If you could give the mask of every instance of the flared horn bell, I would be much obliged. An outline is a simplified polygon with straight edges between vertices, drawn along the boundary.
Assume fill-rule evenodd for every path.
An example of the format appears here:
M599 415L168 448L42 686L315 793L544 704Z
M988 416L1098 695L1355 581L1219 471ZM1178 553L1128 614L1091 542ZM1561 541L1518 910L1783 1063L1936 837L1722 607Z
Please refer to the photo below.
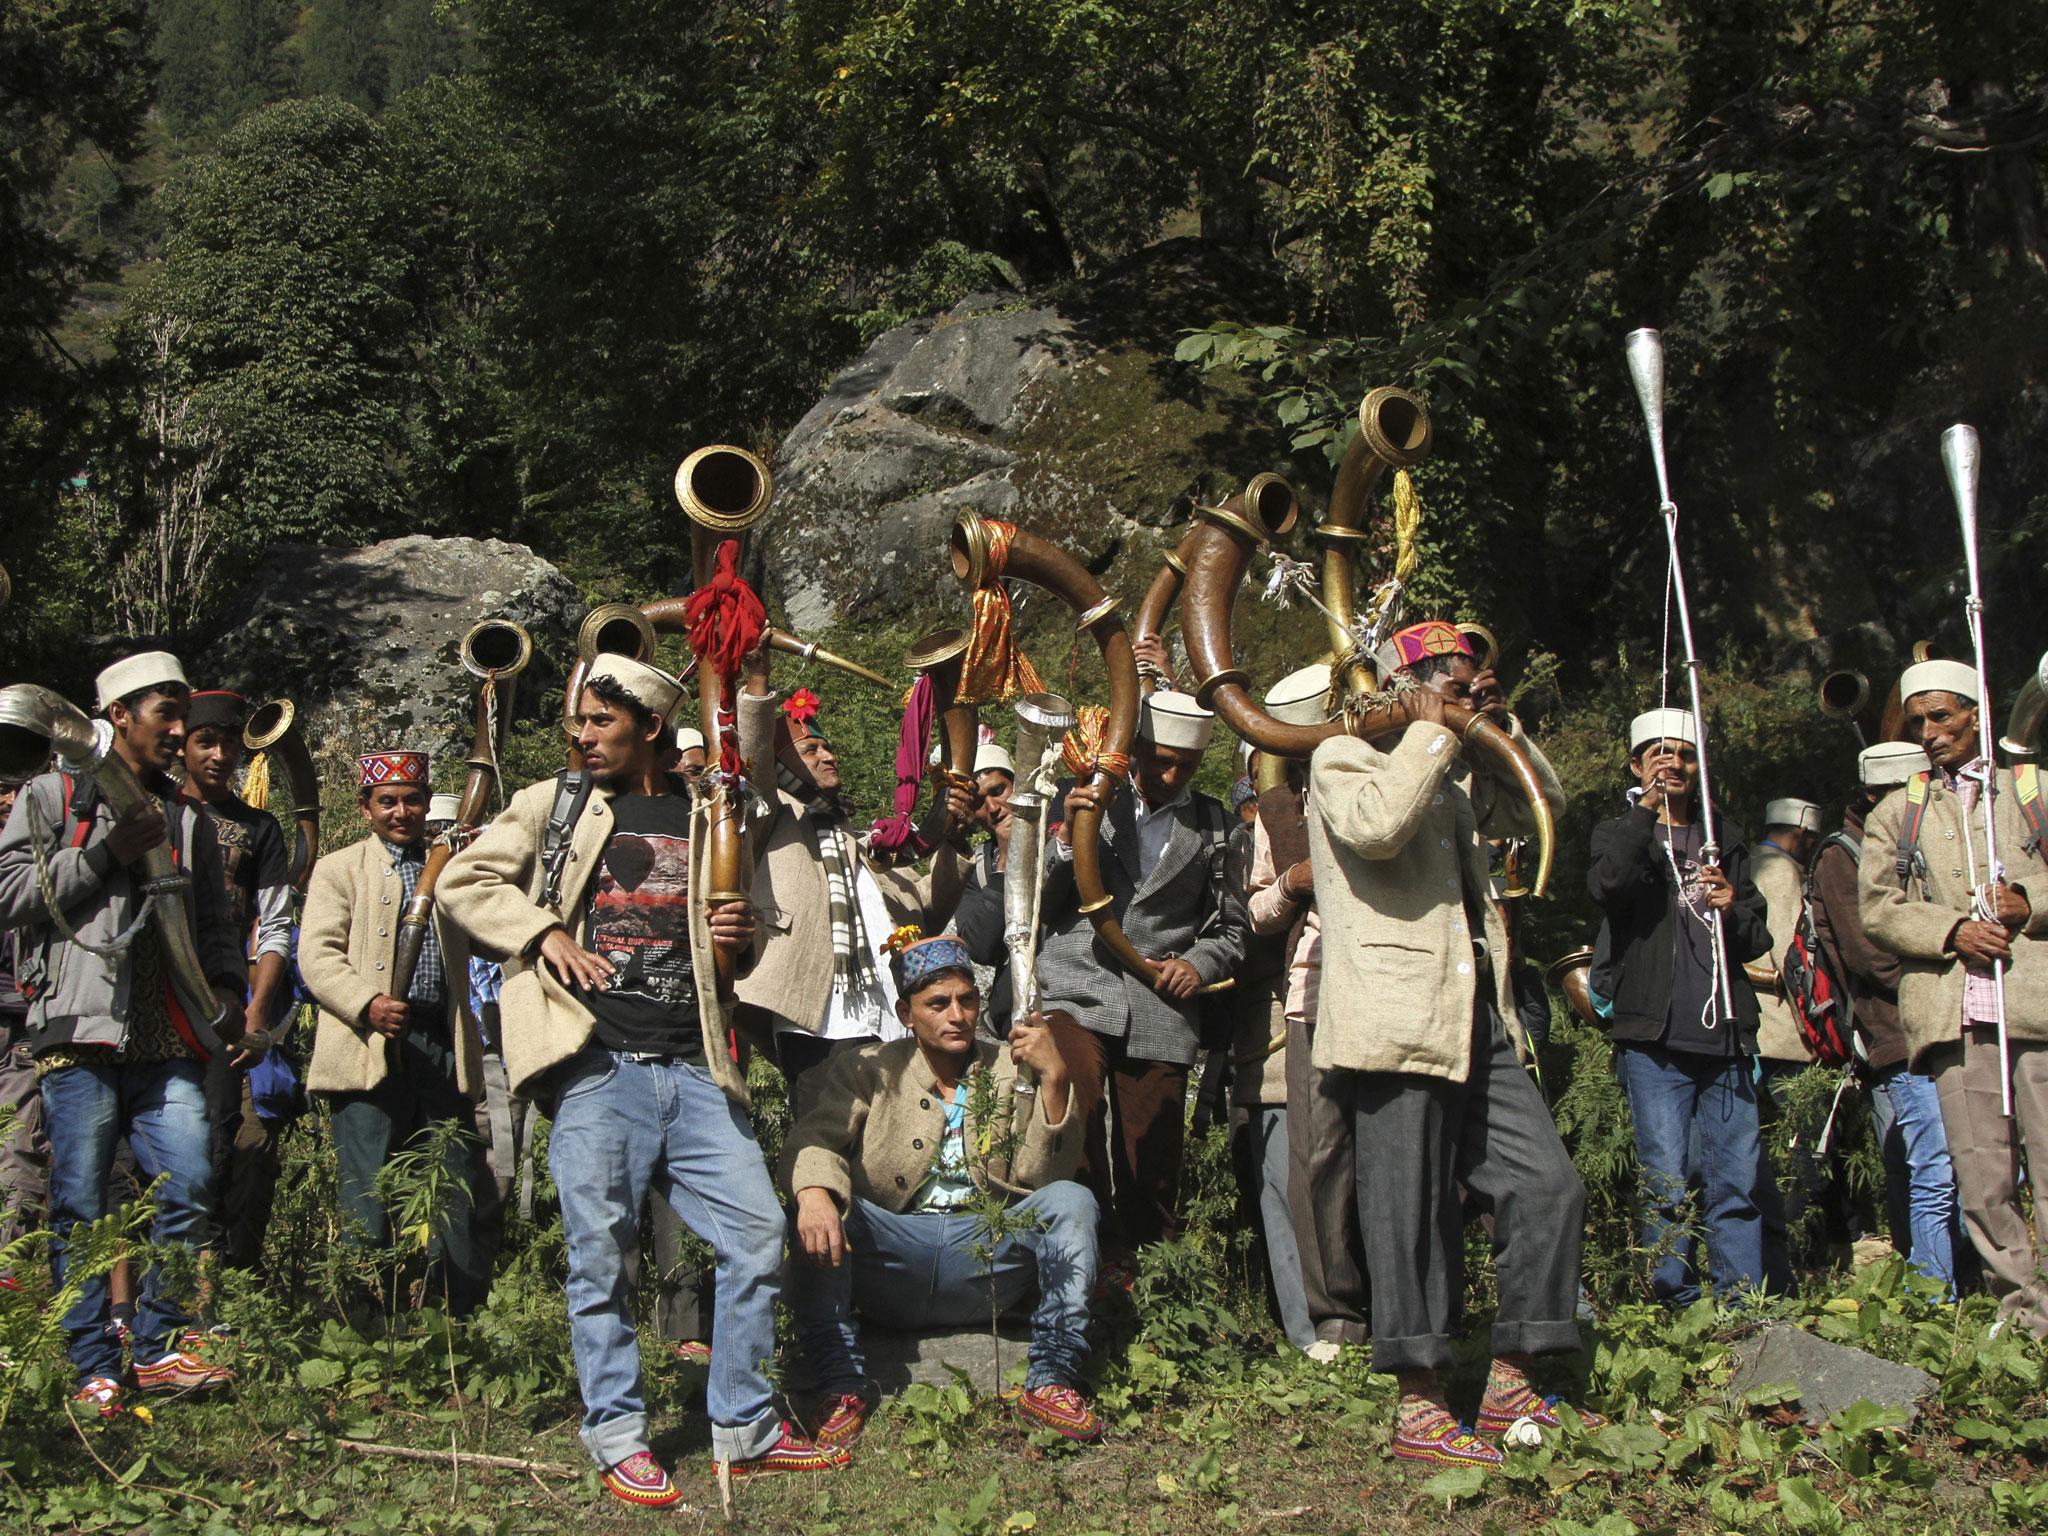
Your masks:
M577 655L587 663L602 654L625 655L642 662L652 661L657 642L655 628L638 607L625 603L612 602L599 605L589 610L579 627L577 637Z
M1827 673L1820 682L1818 692L1818 707L1825 716L1837 719L1855 719L1860 713L1871 695L1868 678L1860 671L1845 669Z
M490 677L509 678L521 672L529 663L533 649L531 637L524 627L511 620L493 617L482 620L463 636L458 649L458 658L465 671L480 679Z
M772 499L773 481L768 465L755 454L733 445L715 444L694 450L679 466L673 483L678 504L693 522L720 533L737 533L750 527L764 516Z

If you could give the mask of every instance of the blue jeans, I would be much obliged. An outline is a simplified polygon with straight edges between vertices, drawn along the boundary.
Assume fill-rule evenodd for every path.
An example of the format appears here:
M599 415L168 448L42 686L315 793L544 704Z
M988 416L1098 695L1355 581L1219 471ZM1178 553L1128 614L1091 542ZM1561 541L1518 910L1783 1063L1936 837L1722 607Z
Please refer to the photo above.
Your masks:
M569 1063L553 1118L549 1164L558 1187L569 1257L567 1296L572 1347L585 1408L581 1437L592 1459L606 1468L649 1446L640 1353L630 1302L642 1204L651 1187L715 1253L715 1305L707 1399L714 1453L722 1461L761 1456L777 1439L781 1428L764 1367L775 1354L774 1321L785 1221L747 1115L696 1065L642 1060L594 1048Z
M40 1085L50 1152L50 1205L51 1251L56 1284L62 1288L68 1269L68 1237L78 1222L93 1223L107 1214L107 1189L118 1139L125 1134L146 1180L165 1179L156 1196L150 1241L159 1246L181 1245L195 1252L207 1235L211 1219L212 1171L203 1068L192 1060L171 1060L134 1064L86 1063L58 1068L43 1078ZM71 1362L81 1383L95 1377L119 1378L124 1374L120 1340L108 1330L109 1306L106 1280L90 1280L64 1319ZM153 1363L171 1353L193 1316L164 1293L162 1270L153 1264L141 1282L131 1348L138 1363Z
M852 1254L837 1267L812 1264L798 1252L793 1259L788 1294L799 1341L822 1389L873 1395L853 1318L855 1309L885 1328L916 1329L985 1323L991 1314L991 1271L973 1253L986 1239L973 1216L940 1212L896 1214L856 1196L843 1219ZM1035 1291L1027 1386L1079 1386L1087 1352L1088 1302L1096 1280L1098 1204L1090 1189L1074 1181L1046 1184L1012 1208L1039 1221L1037 1228L1001 1240L993 1255L994 1308L1006 1312Z
M1662 1251L1651 1278L1656 1297L1675 1306L1689 1305L1701 1295L1692 1259L1692 1243L1674 1233L1693 1173L1690 1141L1696 1128L1711 1274L1716 1292L1723 1302L1733 1302L1740 1291L1765 1288L1763 1233L1757 1193L1761 1162L1758 1107L1747 1056L1713 1057L1668 1051L1655 1044L1621 1043L1616 1050L1616 1067L1630 1106L1643 1182L1645 1247Z
M1961 1211L1934 1081L1895 1065L1878 1074L1870 1083L1870 1108L1874 1130L1885 1159L1887 1200L1893 1232L1909 1234L1908 1260L1922 1273L1941 1282L1948 1297L1956 1293L1958 1255L1963 1235Z
M1283 1334L1295 1348L1305 1351L1318 1340L1305 1292L1299 1247L1288 1197L1290 1148L1286 1106L1260 1105L1248 1109L1251 1160L1268 1263L1269 1276Z

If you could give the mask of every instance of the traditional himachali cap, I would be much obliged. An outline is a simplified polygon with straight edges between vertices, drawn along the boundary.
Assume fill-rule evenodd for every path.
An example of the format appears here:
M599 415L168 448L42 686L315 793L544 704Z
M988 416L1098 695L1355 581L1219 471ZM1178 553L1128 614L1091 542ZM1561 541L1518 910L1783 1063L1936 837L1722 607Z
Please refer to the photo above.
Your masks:
M429 756L425 751L389 750L359 755L359 788L365 790L394 785L414 785L422 787L429 785Z
M600 677L608 677L626 691L626 696L650 714L659 715L665 724L683 694L683 685L658 668L611 650L601 653L584 676L585 687Z
M1911 742L1894 741L1877 743L1860 752L1858 758L1858 774L1860 784L1875 787L1904 784L1916 774L1928 770L1929 761L1923 748Z
M1215 716L1198 704L1192 695L1172 690L1158 690L1145 699L1137 734L1139 740L1163 747L1197 750L1206 748L1214 726Z
M1394 632L1376 653L1375 660L1383 677L1434 656L1447 655L1474 657L1467 637L1450 623L1439 620L1428 620L1404 627Z
M151 651L132 655L115 662L100 672L96 680L98 708L104 710L115 702L141 690L157 686L174 684L189 690L189 682L177 657L166 651Z
M1632 754L1648 743L1673 739L1697 745L1698 737L1694 719L1689 710L1668 708L1649 710L1635 717L1630 728L1630 750Z
M1927 660L1905 668L1900 680L1900 700L1909 699L1917 694L1932 691L1950 692L1974 704L1981 698L1981 686L1976 670L1965 663L1949 660Z
M232 734L239 740L249 712L247 701L242 695L228 690L206 690L192 693L185 725L188 734L204 728L217 728Z
M1819 832L1823 813L1818 805L1802 799L1788 797L1771 801L1765 806L1764 821L1766 826L1792 826L1804 831Z
M983 773L992 771L1004 773L1014 781L1016 777L1014 761L1010 752L995 742L983 742L978 747L973 761L972 774L977 777Z
M705 736L699 729L692 727L678 727L675 732L675 744L678 752L686 752L693 749L705 749L707 745Z
M960 971L972 979L974 975L973 963L964 940L953 933L926 938L915 924L895 929L887 942L894 981L899 995L907 998L932 978L947 971Z
M460 809L460 796L452 793L441 793L430 796L428 811L425 818L428 823L443 822L452 823L457 820Z
M1332 678L1332 667L1321 663L1302 668L1283 677L1267 691L1263 701L1267 712L1282 723L1304 726L1320 725L1329 719L1328 700Z

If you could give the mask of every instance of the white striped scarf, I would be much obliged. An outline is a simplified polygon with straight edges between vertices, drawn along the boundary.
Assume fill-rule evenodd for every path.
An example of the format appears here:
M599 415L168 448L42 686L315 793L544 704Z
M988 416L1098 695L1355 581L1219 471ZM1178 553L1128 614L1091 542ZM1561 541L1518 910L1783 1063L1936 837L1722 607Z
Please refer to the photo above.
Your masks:
M853 871L843 819L821 806L813 809L821 860L826 877L833 960L834 990L845 998L844 1016L860 1032L880 1034L883 1020L882 992L871 946L866 935L853 882Z

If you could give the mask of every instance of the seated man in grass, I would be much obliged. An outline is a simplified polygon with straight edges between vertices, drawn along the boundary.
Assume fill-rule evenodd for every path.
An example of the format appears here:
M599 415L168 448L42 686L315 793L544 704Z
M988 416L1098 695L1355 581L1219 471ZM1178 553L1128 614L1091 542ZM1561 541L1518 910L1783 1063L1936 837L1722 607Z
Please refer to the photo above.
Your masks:
M1077 1390L1087 1349L1088 1303L1097 1275L1097 1204L1089 1189L1069 1178L1080 1155L1082 1129L1072 1116L1067 1064L1040 1016L1017 1020L1005 1044L976 1038L981 1001L965 942L953 935L922 940L905 928L893 953L898 1018L912 1036L841 1053L820 1069L824 1080L790 1133L782 1176L795 1197L796 1248L788 1292L802 1348L827 1394L827 1416L816 1437L821 1444L846 1445L857 1439L876 1401L852 1318L855 1307L875 1322L899 1328L967 1325L988 1320L992 1304L1005 1310L1036 1291L1027 1388L1014 1402L1018 1416L1081 1442L1100 1439L1100 1421ZM1036 1082L1036 1093L1017 1091L1020 1075Z

